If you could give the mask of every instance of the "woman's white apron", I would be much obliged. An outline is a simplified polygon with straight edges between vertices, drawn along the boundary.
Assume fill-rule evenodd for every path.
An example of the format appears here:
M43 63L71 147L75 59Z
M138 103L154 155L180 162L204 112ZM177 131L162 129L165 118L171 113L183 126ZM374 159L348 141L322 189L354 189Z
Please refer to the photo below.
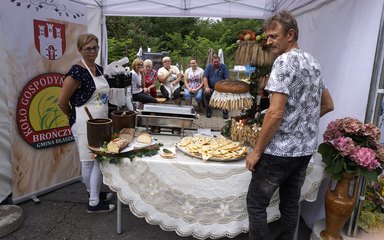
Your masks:
M108 105L109 91L109 87L108 83L102 74L99 76L94 76L82 58L83 64L87 69L92 77L96 87L96 89L89 100L83 105L75 108L76 112L76 120L71 129L74 136L77 144L80 157L80 161L93 161L92 155L89 150L87 146L87 126L86 122L89 118L84 109L85 105L88 108L93 118L108 118ZM100 70L96 67L96 72Z

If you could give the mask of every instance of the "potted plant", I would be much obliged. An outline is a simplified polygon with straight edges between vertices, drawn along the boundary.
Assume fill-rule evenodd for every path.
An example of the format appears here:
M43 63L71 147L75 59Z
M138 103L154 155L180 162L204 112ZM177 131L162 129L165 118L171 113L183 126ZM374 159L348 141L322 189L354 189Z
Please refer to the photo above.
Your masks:
M324 171L330 175L332 180L337 180L336 188L331 189L332 181L329 185L325 197L326 225L326 229L321 232L322 239L341 239L340 231L350 216L354 208L356 201L358 189L357 177L361 176L365 178L369 181L377 181L378 177L382 172L381 164L384 160L384 147L379 144L380 134L380 130L371 123L364 124L355 118L347 117L330 122L323 136L325 141L319 145L318 152L322 155L323 161L326 165ZM354 192L351 196L349 192L351 183L353 183Z
M358 120L350 117L342 118L330 122L323 136L324 138L324 142L320 144L318 151L322 156L323 161L326 165L325 170L330 175L333 180L340 180L343 173L349 173L364 177L369 181L377 181L377 178L382 172L381 164L384 160L384 147L379 143L380 135L380 130L374 125L370 123L364 124Z

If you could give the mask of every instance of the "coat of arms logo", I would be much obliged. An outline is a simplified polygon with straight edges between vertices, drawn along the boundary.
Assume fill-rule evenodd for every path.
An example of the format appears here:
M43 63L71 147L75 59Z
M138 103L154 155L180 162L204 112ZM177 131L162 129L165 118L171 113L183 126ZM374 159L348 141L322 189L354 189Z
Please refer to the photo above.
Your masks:
M65 25L57 23L38 20L34 20L34 38L35 46L38 51L40 55L47 59L51 60L55 60L60 58L64 54L66 46Z

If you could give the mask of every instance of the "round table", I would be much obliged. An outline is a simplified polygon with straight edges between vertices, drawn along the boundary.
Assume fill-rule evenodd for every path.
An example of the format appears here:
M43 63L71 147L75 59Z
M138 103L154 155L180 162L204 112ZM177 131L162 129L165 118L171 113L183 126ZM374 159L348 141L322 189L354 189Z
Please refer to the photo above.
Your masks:
M248 217L246 207L246 199L248 187L252 174L245 167L245 160L229 162L204 161L187 155L178 150L175 159L163 159L159 154L151 157L135 158L132 162L125 158L118 164L111 164L106 161L102 162L101 167L104 183L117 193L119 199L123 204L128 204L132 213L138 217L144 217L148 223L158 225L163 229L169 231L174 231L181 236L193 236L198 239L229 237L232 238L248 230ZM308 167L306 180L302 188L301 200L312 201L316 200L318 190L324 175L323 171L324 167L323 163L319 159L311 161ZM268 222L276 221L280 216L278 207L279 201L278 190L274 195L267 210ZM167 147L172 147L179 141L181 137L160 135L155 137ZM118 203L117 215L121 216L121 208ZM121 232L121 222L118 221L118 233Z

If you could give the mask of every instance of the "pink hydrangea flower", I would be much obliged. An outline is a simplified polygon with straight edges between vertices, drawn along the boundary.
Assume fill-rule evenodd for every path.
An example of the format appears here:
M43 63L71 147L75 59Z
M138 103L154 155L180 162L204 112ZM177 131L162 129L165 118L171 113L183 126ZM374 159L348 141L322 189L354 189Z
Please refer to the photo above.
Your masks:
M360 170L367 171L375 170L380 167L380 165L384 166L384 145L379 144L380 134L380 130L374 125L370 123L364 124L356 118L347 117L346 118L338 119L329 123L323 136L325 142L331 143L338 152L339 154L336 158L335 161L342 159L345 163L346 170L354 171L356 169L349 162L354 162L359 166ZM322 146L330 146L329 144ZM372 146L373 143L377 146Z
M331 121L328 125L326 130L323 136L324 140L324 141L329 142L341 136L342 136L342 134L339 130L338 128L338 124L334 121Z
M341 122L342 128L346 133L353 134L357 134L362 130L363 126L363 125L359 120L352 118L343 118Z
M378 160L377 159L373 159L370 163L368 167L369 170L375 170L378 166L379 168L379 164L380 165Z
M351 155L350 154L350 158L354 161L359 165L367 168L370 166L372 161L376 160L376 155L374 151L372 149L363 147L359 147L357 146L353 151Z
M378 141L380 138L380 130L374 125L370 123L366 123L368 124L364 124L364 128L363 135L366 136L370 136L374 141Z
M333 144L335 148L339 151L340 155L345 156L347 156L351 154L355 147L355 145L352 139L348 137L339 137L333 141Z
M376 154L378 159L382 162L384 162L384 146L382 145L377 145L377 147Z

